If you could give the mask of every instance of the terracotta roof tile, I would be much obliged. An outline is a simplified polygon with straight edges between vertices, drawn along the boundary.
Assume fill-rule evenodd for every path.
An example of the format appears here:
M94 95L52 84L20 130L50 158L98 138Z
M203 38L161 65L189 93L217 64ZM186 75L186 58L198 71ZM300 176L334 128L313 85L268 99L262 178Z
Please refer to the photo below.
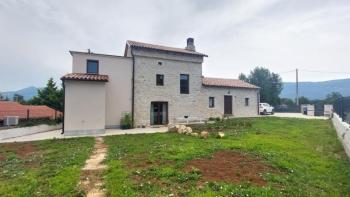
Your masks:
M62 113L44 105L37 105L39 106L31 105L23 105L19 103L11 101L0 101L0 121L1 119L2 121L5 116L19 116L20 119L24 119L27 118L27 114L29 109L29 118L48 118L52 119L56 116L57 117L62 116Z
M151 44L140 42L128 40L127 43L129 46L138 48L151 49L165 51L180 53L182 53L192 55L208 57L206 54L200 53L195 51L187 50L183 48L178 48L165 46L159 45Z
M243 81L237 79L233 79L215 78L203 77L202 83L204 86L208 86L225 87L241 88L258 89L259 87Z
M95 81L108 82L108 75L91 74L81 73L71 73L67 74L62 77L61 76L61 80L74 80L91 81Z

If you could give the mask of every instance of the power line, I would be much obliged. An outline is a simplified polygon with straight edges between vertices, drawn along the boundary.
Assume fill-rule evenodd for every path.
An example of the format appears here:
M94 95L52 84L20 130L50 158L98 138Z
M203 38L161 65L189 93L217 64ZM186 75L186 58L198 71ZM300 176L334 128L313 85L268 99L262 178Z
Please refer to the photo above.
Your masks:
M337 74L350 75L350 72L346 72L332 71L327 71L315 70L299 69L299 71L306 72L318 73L329 74ZM284 71L276 73L277 74L281 75L282 74L293 73L296 71L294 70L290 70L288 71Z
M343 72L331 71L327 71L313 70L300 69L300 71L309 72L323 73L328 74L350 74L350 72Z
M283 74L288 73L295 72L294 68L293 70L286 71L275 73L278 74Z

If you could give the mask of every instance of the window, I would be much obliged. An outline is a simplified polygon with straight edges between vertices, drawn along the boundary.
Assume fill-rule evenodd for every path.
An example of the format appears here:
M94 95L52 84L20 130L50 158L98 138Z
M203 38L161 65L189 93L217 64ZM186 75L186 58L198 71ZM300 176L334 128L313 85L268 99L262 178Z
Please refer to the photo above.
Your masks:
M249 106L249 98L245 98L245 106Z
M98 74L99 72L99 61L95 60L87 60L87 73L90 74Z
M163 86L164 84L164 75L160 74L157 74L156 77L156 85L159 86Z
M215 98L213 97L209 97L209 108L214 108L215 106Z
M189 94L189 75L187 74L180 74L180 94Z

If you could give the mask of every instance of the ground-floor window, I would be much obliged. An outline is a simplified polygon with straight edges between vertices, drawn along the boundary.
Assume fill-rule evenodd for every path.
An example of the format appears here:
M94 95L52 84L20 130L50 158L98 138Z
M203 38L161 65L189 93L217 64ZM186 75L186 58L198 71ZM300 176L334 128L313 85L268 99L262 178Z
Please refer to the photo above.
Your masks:
M245 98L245 106L249 106L249 98Z
M209 97L209 108L214 108L215 106L215 98L213 97Z

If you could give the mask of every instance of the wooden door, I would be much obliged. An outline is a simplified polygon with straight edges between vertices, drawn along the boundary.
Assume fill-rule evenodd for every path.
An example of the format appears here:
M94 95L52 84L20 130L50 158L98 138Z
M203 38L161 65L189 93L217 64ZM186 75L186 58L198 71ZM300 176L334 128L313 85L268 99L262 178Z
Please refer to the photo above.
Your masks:
M232 115L232 96L229 96L225 95L224 98L224 114L227 115Z

